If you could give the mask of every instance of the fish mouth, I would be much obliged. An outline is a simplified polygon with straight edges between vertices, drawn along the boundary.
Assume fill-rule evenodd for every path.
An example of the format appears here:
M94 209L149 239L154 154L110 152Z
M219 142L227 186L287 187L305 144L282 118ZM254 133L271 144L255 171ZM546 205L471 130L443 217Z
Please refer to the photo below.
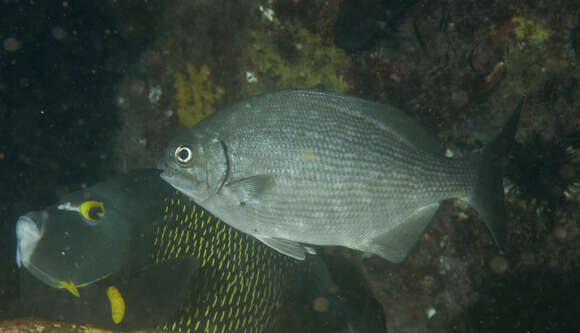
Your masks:
M36 249L44 234L44 229L42 224L34 217L32 213L19 217L16 223L16 260L17 266L21 269L26 269L41 281L53 287L58 286L58 281L53 277L34 264L32 259Z
M183 175L177 174L179 173L163 171L160 175L161 178L167 183L180 192L185 193L183 194L189 195L186 187L182 186L182 184L187 183L187 178Z
M38 267L32 262L32 258L39 242L44 234L44 229L39 221L30 214L20 216L16 222L16 265L21 269L26 269L40 280L49 285L54 287L58 284L57 280Z
M47 285L54 288L64 288L71 292L73 295L77 296L72 290L89 285L96 281L109 276L107 274L92 281L84 282L80 281L72 276L65 278L56 276L47 266L45 261L39 258L37 251L39 244L46 241L45 234L45 222L42 222L42 213L38 212L31 212L18 218L16 224L16 263L19 269L25 269L30 272L33 276ZM38 252L46 251L44 248Z
M181 184L187 183L187 175L182 172L180 172L173 167L167 159L162 159L157 162L157 169L161 170L160 176L162 179L173 187L182 192L185 192Z
M19 217L16 223L16 236L17 240L16 257L16 262L19 268L25 267L28 268L32 256L43 234L42 228L36 219L35 219L29 215L25 215Z
M160 177L166 182L172 186L178 188L174 185L179 181L180 178L184 178L184 177L174 170L169 164L166 159L162 159L157 162L157 169L161 170Z
M160 174L161 179L167 183L178 191L191 198L196 200L199 203L201 203L208 199L211 196L204 197L200 197L198 193L195 190L196 187L199 188L199 182L192 178L188 173L183 171L178 167L165 159L160 159L157 164L157 168L162 171Z
M164 173L168 168L169 167L166 159L167 158L163 158L157 161L157 163L156 168L163 171Z

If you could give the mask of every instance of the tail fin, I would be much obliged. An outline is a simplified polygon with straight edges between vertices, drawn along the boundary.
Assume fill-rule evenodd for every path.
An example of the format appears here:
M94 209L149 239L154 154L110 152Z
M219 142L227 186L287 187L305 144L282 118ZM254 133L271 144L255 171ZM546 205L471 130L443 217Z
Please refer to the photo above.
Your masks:
M487 226L499 248L503 250L506 230L506 221L504 205L504 195L502 179L502 166L504 159L511 149L524 101L523 99L517 107L508 121L494 139L483 149L482 153L474 157L478 166L480 174L471 196L469 200L471 204L478 212L481 218Z

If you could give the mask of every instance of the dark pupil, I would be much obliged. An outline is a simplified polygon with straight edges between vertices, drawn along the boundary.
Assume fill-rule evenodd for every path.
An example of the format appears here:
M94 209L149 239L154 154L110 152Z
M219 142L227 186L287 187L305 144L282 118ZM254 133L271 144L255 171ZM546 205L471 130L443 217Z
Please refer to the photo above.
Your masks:
M189 157L189 151L186 149L181 149L178 154L180 161L187 161Z
M89 209L88 214L89 218L93 220L98 220L102 218L103 216L103 212L101 207L93 207Z

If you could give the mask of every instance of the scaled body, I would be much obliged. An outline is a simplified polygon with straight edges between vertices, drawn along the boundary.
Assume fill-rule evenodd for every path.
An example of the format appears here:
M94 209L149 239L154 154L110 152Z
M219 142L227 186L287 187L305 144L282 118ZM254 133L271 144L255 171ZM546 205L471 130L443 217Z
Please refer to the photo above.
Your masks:
M248 98L216 112L176 139L159 165L164 171L161 177L230 225L259 239L282 252L299 259L304 258L305 252L299 243L322 245L338 245L373 253L395 262L403 261L437 209L440 201L449 198L460 198L468 201L478 210L500 244L503 230L504 218L501 180L483 153L463 161L442 157L435 141L416 122L394 107L344 95L311 91L281 91Z

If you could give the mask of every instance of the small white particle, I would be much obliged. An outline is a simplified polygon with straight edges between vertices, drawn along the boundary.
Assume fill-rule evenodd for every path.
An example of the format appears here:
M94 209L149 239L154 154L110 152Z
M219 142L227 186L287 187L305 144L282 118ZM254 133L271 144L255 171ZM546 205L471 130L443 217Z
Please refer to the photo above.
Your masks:
M436 315L436 311L434 307L430 307L425 311L428 318L429 319L430 319L434 316Z
M447 148L445 152L445 156L449 158L452 158L454 155L453 151L448 148Z
M275 17L275 13L273 9L269 8L264 8L263 6L259 6L258 8L265 18L269 20L271 22L276 23L278 22L276 18Z
M258 78L254 75L255 74L247 70L246 75L246 79L248 83L254 83L258 81Z
M161 98L162 94L162 90L160 86L159 86L156 85L151 87L148 94L148 98L151 103L157 103Z

